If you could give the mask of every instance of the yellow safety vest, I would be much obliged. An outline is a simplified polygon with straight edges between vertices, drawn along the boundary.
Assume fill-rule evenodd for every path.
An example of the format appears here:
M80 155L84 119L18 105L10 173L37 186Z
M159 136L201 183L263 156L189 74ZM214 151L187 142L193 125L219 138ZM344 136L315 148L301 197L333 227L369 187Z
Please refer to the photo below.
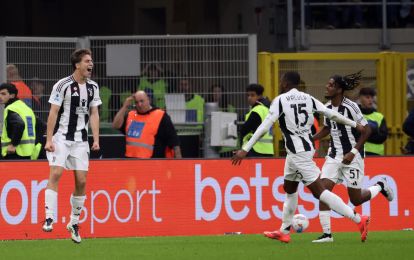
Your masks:
M365 151L381 155L384 155L385 147L384 143L382 144L378 144L367 142L366 142L364 146ZM381 113L377 112L374 112L368 115L363 115L366 120L368 120L376 122L378 125L379 128L384 117Z
M253 147L254 151L261 154L274 154L273 143L273 137L270 133L270 131L269 131L259 139ZM255 112L260 116L262 123L269 112L269 109L265 106L261 104L254 106L245 116L245 121L247 121L252 112ZM243 145L245 145L250 139L253 135L253 133L248 133L247 135L243 137Z
M20 142L16 148L16 154L23 157L31 156L31 159L37 159L38 153L37 156L33 156L37 151L35 144L36 132L35 128L36 124L36 118L31 108L29 108L22 100L18 100L7 106L4 110L3 131L1 137L1 141L2 155L4 158L7 154L7 146L11 144L11 140L8 136L6 123L7 121L8 112L12 111L18 114L24 122L25 126L22 137Z

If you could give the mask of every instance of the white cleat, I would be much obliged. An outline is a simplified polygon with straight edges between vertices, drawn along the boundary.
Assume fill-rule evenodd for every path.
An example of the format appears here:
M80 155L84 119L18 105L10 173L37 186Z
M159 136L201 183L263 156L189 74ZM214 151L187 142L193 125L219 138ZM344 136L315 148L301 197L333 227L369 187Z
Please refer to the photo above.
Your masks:
M53 219L49 218L47 218L44 223L42 227L43 231L46 232L51 232L53 229Z
M382 186L380 185L382 188L381 193L388 201L392 201L394 198L394 193L390 186L389 186L386 178L384 177L377 183L382 183Z
M78 224L73 224L73 226L70 222L67 226L67 230L71 233L71 238L73 242L77 243L81 243L81 238L79 234L79 228Z
M332 234L327 234L325 233L318 238L312 241L314 243L323 243L332 242L334 241L333 238Z

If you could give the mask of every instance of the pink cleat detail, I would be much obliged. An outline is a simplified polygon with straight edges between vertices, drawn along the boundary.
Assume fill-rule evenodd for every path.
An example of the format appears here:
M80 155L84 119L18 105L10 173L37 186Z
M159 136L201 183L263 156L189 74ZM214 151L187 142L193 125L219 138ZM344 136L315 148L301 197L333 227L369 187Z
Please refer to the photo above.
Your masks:
M276 230L278 231L266 231L263 233L265 237L272 239L275 239L285 243L289 243L290 241L290 234L285 234L280 231Z

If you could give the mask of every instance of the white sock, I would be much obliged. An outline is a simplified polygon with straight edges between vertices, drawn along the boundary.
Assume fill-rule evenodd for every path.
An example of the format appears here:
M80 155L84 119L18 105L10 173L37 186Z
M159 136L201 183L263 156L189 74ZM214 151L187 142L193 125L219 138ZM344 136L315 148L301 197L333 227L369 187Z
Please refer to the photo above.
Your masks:
M46 189L45 192L45 211L46 219L50 218L54 220L54 214L56 210L57 200L57 192L53 190L49 189Z
M72 209L70 218L70 222L73 226L74 225L79 223L79 218L85 201L86 197L85 195L81 196L73 196L73 193L71 196L71 201Z
M382 188L378 185L374 185L368 188L369 192L370 190L371 195L371 199L372 199L378 195Z
M320 196L320 201L321 201L328 205L331 209L340 214L352 220L356 223L360 223L361 219L359 214L354 212L349 206L344 203L342 199L333 193L327 190L324 190Z
M298 201L298 193L296 192L292 194L286 194L286 199L283 205L282 222L282 224L279 230L285 234L287 234L290 232L289 227L291 226L293 217L297 207Z
M331 234L331 225L330 210L326 210L328 211L320 211L319 214L319 218L320 222L323 232L323 233L327 234Z

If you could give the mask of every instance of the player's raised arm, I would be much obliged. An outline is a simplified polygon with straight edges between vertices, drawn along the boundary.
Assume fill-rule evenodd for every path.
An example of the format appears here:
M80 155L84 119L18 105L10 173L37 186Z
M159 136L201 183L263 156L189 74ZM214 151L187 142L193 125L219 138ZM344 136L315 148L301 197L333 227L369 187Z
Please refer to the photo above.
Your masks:
M313 106L315 111L324 115L328 118L338 123L350 126L354 128L357 128L360 132L362 126L358 125L357 122L353 121L354 120L349 119L337 112L324 106L320 101L312 97Z
M245 158L247 154L252 148L257 141L267 132L268 132L271 127L274 123L279 117L280 116L280 112L279 105L280 99L278 96L272 103L271 107L270 105L269 113L264 120L259 126L256 130L253 135L247 143L240 150L236 151L233 157L232 158L232 164L235 165L240 165L241 161Z

